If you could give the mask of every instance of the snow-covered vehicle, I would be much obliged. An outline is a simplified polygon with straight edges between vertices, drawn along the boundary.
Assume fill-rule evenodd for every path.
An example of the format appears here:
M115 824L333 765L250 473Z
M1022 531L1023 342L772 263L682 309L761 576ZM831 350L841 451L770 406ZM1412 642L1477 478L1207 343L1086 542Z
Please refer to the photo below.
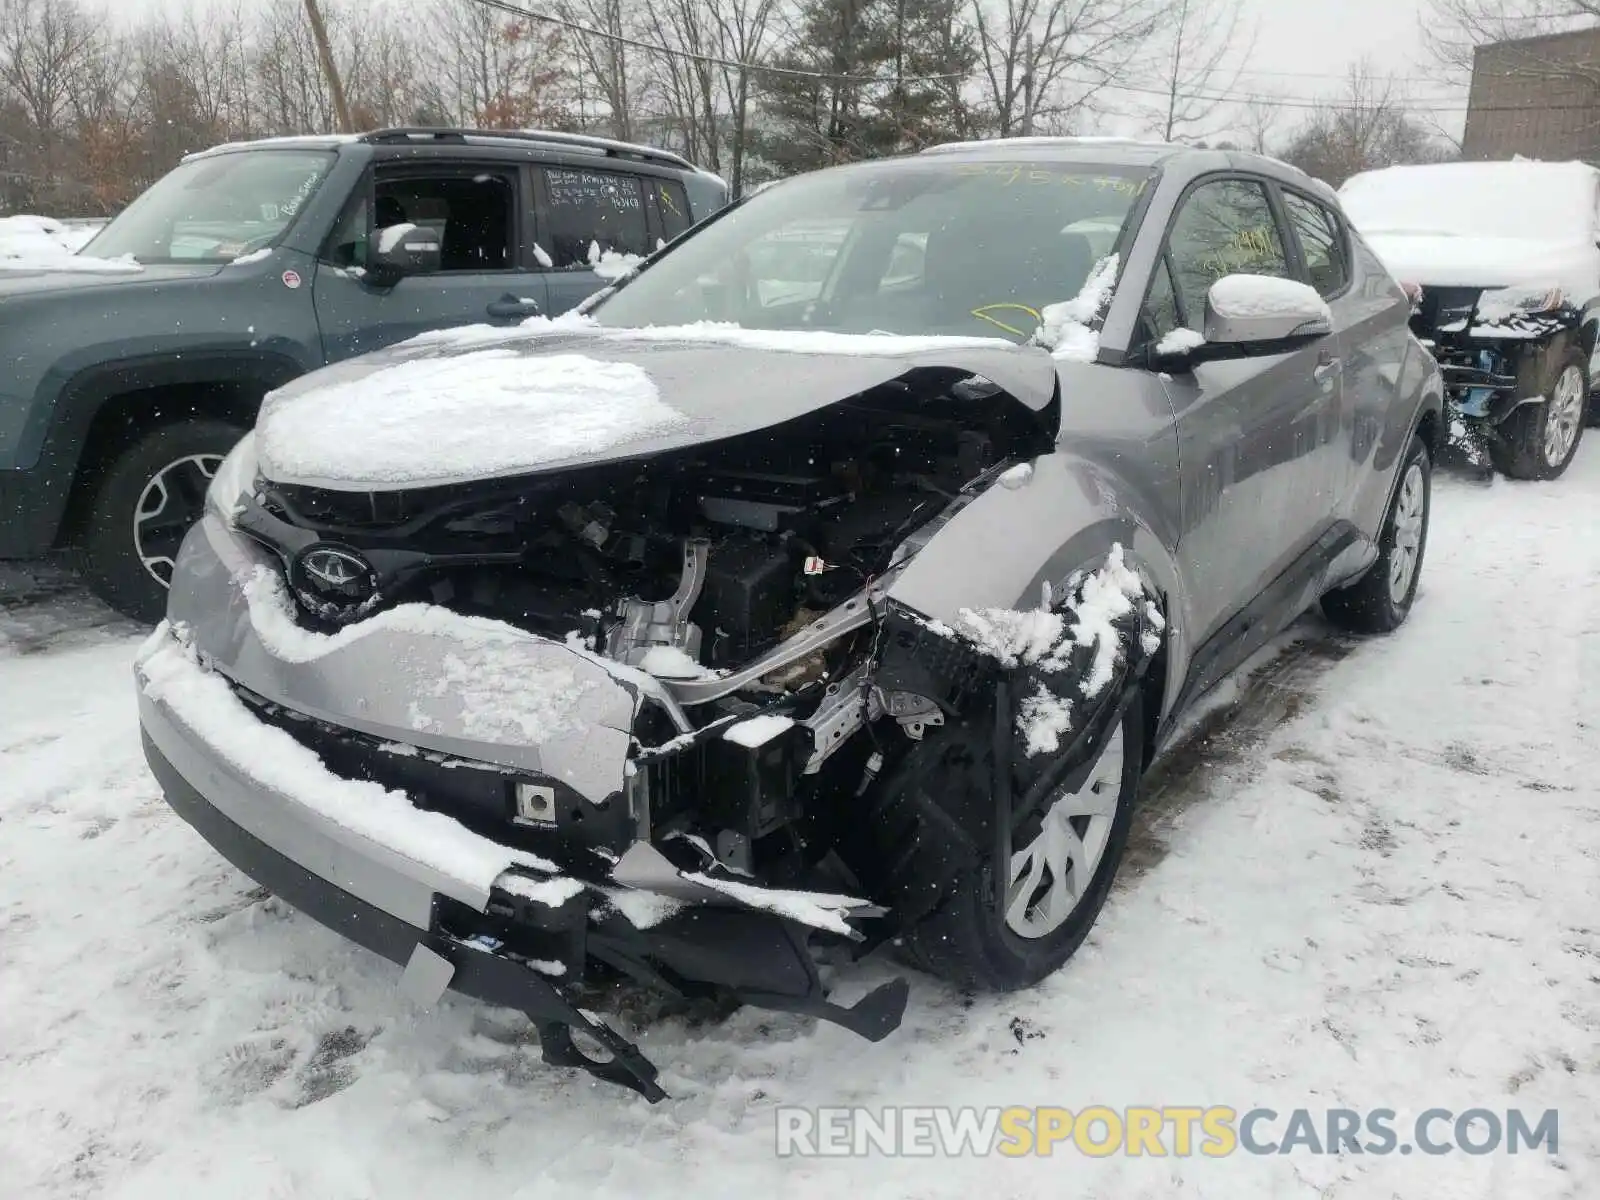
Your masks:
M546 1057L661 1097L655 1070L588 998L608 979L815 1015L877 1040L898 1027L909 992L897 977L845 1008L828 997L818 959L894 943L917 964L964 987L1026 988L1058 969L1083 941L1113 886L1142 773L1193 701L1320 597L1329 616L1354 630L1388 631L1405 619L1417 590L1443 404L1437 367L1407 330L1407 298L1306 177L1264 158L1176 147L1030 139L822 171L765 190L704 225L568 317L437 333L300 379L268 397L255 430L224 462L179 556L167 614L136 666L146 753L171 805L238 866L291 904L400 964L408 993L430 1003L448 988L522 1009L538 1026ZM767 290L747 251L822 218L850 226L813 295ZM1116 250L1096 264L1074 221L1115 220Z
M1555 479L1575 457L1589 411L1600 346L1600 170L1580 162L1517 161L1391 167L1355 175L1339 191L1343 206L1358 229L1415 301L1412 328L1440 359L1450 401L1452 439L1472 458L1517 479Z

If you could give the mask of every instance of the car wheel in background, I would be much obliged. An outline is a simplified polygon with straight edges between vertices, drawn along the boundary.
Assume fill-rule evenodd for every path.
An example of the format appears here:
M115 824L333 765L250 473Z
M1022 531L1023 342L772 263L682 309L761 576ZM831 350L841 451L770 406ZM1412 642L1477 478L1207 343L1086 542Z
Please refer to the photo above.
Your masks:
M1379 540L1379 557L1354 584L1327 593L1322 600L1322 609L1330 621L1344 629L1359 633L1389 633L1404 622L1414 601L1422 569L1431 512L1432 461L1425 442L1414 436L1400 470L1395 490Z
M117 457L99 478L73 543L74 558L91 589L114 609L137 620L153 624L164 616L173 565L183 537L202 513L206 489L223 457L244 434L238 426L212 418L197 418L157 427L143 434Z
M1589 391L1586 359L1580 349L1563 339L1552 344L1545 353L1527 363L1519 373L1520 394L1543 396L1543 402L1521 405L1497 430L1498 436L1490 440L1490 453L1496 468L1511 479L1550 480L1560 477L1575 456L1586 423L1585 414Z

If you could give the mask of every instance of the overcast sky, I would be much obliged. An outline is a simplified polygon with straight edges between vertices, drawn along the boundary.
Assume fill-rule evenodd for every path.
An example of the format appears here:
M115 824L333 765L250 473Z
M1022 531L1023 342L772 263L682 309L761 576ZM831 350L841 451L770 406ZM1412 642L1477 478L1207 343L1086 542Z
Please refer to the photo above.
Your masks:
M1423 43L1419 17L1428 0L1241 0L1245 23L1253 23L1258 35L1245 72L1234 89L1242 93L1270 94L1292 100L1337 94L1348 66L1368 55L1379 69L1404 77L1409 98L1417 105L1461 108L1463 94L1428 81L1434 73ZM183 7L189 0L111 0L111 8L132 14ZM1464 116L1458 111L1431 114L1448 134L1458 137ZM1280 135L1306 116L1302 109L1284 108ZM1114 101L1120 105L1134 103L1136 98L1123 94Z

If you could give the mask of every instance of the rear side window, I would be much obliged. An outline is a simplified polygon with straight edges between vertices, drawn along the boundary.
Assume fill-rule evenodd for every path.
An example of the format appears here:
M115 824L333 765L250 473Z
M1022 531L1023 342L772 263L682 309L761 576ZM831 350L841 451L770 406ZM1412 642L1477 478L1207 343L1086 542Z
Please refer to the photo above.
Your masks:
M653 180L650 185L654 191L661 222L662 238L669 242L689 228L692 223L688 199L682 183L670 180Z
M1295 193L1286 191L1283 195L1285 206L1303 251L1311 283L1324 298L1336 295L1348 285L1350 276L1343 237L1336 217L1323 206Z
M1243 273L1291 278L1283 241L1263 186L1255 181L1227 179L1204 184L1194 190L1184 203L1169 235L1169 257L1185 324L1197 330L1202 327L1208 290L1219 279L1230 274Z
M605 252L646 256L653 248L649 239L642 181L638 177L620 173L548 167L542 169L545 183L546 213L539 240L554 269L583 269Z

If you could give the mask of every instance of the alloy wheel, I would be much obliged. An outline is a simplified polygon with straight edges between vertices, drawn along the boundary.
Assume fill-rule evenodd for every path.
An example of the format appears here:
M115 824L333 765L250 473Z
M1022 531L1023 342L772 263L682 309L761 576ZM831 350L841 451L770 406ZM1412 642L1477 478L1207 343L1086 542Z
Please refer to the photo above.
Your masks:
M1402 605L1410 591L1420 555L1426 515L1427 493L1422 467L1419 463L1413 462L1405 469L1393 518L1394 532L1389 565L1389 581L1390 597L1395 604Z
M1583 372L1577 365L1568 365L1562 372L1548 403L1544 432L1544 454L1547 464L1553 468L1562 464L1571 452L1584 417L1585 391Z
M187 531L202 515L206 491L224 456L212 454L197 454L174 460L155 473L146 484L135 507L132 530L136 552L143 567L163 587L169 587L178 550Z
M1107 848L1120 799L1124 769L1123 725L1118 721L1090 775L1076 792L1058 794L1045 812L1038 832L1027 845L1012 852L1004 923L1013 934L1028 939L1044 938L1062 927L1089 888Z

